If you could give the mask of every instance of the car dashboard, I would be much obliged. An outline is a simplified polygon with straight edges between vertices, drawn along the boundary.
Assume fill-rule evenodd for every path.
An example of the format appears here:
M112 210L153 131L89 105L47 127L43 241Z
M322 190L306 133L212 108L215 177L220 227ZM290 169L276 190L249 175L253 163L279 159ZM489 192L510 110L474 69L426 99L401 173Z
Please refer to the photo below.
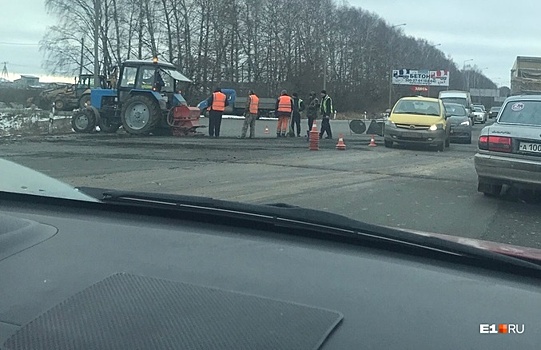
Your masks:
M531 349L538 348L541 338L538 307L541 303L541 285L537 277L511 274L461 263L457 260L438 259L367 244L353 245L281 229L272 230L265 226L242 224L209 216L202 219L183 213L160 215L142 208L118 210L98 203L46 200L26 200L18 197L0 200L0 342L4 349L117 349L140 348L169 349L443 349ZM522 325L522 333L491 334L492 325Z

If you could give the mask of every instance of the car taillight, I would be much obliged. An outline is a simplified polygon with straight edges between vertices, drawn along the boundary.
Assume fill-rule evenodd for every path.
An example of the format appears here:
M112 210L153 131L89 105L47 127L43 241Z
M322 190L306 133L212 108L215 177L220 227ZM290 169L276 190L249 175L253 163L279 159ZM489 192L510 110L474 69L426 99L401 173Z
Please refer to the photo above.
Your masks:
M488 136L480 136L479 139L478 145L479 149L486 150L488 150Z
M500 152L505 152L510 153L512 150L512 140L510 137L494 136L480 136L478 145L479 149Z

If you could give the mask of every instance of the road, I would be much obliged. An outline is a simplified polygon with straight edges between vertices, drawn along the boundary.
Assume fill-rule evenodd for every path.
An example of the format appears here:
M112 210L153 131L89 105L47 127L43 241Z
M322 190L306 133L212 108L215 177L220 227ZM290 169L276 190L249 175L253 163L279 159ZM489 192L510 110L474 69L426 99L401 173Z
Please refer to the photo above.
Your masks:
M13 139L0 139L0 156L30 167L75 186L88 186L154 192L163 192L212 197L220 199L258 203L273 203L282 202L336 213L371 223L541 248L540 201L534 198L529 201L510 191L499 198L488 198L477 192L476 174L472 163L477 144L452 144L449 151L442 152L412 148L388 149L381 146L370 148L367 135L349 135L346 122L332 121L336 132L344 132L347 151L335 150L336 140L322 140L320 152L309 151L307 140L303 138L278 139L263 133L266 124L272 131L275 121L258 121L257 138L252 140L235 138L243 122L236 120L224 120L223 138L134 137L124 134L69 135L32 137ZM475 125L475 140L482 126Z

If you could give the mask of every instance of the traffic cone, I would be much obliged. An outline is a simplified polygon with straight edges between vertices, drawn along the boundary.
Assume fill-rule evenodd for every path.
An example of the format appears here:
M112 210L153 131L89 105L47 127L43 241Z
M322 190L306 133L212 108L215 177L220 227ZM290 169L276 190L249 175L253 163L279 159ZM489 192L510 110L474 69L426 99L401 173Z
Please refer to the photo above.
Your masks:
M339 150L346 150L346 146L343 139L343 135L341 133L339 136L338 142L336 146L336 149Z
M318 151L319 149L319 131L318 133L316 122L314 121L312 129L309 134L309 150L314 151Z
M375 139L374 135L372 135L371 140L368 146L371 147L376 147L377 145L375 141Z
M265 128L264 134L270 134L270 133L269 129L268 124Z

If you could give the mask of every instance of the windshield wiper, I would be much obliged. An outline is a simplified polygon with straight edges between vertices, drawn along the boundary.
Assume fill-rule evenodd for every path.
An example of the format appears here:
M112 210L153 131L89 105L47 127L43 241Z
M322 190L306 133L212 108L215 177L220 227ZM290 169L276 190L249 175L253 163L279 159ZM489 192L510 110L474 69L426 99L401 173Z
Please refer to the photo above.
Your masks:
M296 234L302 231L315 231L321 234L319 238L332 239L345 239L349 242L357 244L365 244L369 242L375 242L422 250L438 254L472 259L478 262L484 262L489 269L499 263L499 268L512 266L535 270L541 273L541 263L497 253L469 245L459 243L437 237L422 235L402 230L370 224L345 217L337 214L294 206L282 203L276 203L263 205L242 203L213 199L214 198L166 194L158 194L122 191L111 191L100 189L83 187L79 190L107 204L136 206L140 207L173 210L190 214L182 219L194 219L194 214L212 215L218 218L224 218L227 223L237 219L253 222L269 224L279 228L287 228L287 234Z
M402 112L398 111L396 111L393 113L400 114L421 114L417 112L410 112L406 111Z

